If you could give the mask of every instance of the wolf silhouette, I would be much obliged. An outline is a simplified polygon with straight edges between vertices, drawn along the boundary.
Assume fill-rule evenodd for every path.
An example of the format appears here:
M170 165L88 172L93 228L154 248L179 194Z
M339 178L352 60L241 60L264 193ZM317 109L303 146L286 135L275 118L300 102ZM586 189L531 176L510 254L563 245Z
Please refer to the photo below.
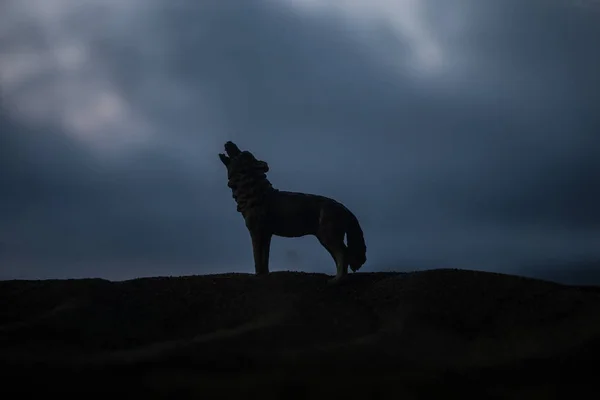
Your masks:
M277 190L266 177L269 167L267 163L257 159L250 151L241 151L235 143L228 141L224 146L226 154L220 153L219 157L227 169L228 185L237 204L237 209L242 215L251 237L256 275L269 274L269 257L272 235L289 238L314 235L334 259L336 266L336 274L331 283L339 282L348 274L348 266L356 273L366 261L366 246L362 229L356 217L347 207L333 199L318 195ZM347 240L347 246L344 242L345 236Z

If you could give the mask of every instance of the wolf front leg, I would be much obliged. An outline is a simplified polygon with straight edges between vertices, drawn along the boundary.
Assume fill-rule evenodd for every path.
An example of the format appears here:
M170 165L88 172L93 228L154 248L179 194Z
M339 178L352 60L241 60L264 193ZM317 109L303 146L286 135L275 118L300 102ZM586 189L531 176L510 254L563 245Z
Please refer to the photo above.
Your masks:
M269 261L270 247L272 236L271 232L266 232L263 230L254 230L250 232L252 243L256 275L265 275L269 273Z

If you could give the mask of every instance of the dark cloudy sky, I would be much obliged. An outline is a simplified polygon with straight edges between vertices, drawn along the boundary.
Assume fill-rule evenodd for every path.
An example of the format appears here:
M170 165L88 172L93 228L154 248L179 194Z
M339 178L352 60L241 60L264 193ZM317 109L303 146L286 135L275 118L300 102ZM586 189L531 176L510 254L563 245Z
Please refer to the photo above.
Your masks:
M0 279L90 277L121 279L142 276L254 271L249 237L226 184L226 173L217 156L226 140L232 140L271 164L270 179L277 188L327 195L338 199L355 212L364 227L369 259L363 270L410 270L443 266L546 275L550 267L560 272L563 280L575 273L568 268L600 269L600 15L600 1L575 0L3 0L0 9ZM273 240L271 269L334 272L333 262L315 238Z

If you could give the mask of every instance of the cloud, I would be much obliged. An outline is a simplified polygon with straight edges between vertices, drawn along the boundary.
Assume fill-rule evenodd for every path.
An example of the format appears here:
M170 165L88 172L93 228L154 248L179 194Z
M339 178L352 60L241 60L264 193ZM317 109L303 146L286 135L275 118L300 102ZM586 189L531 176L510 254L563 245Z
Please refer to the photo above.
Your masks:
M433 74L448 67L447 55L439 38L440 30L434 30L424 15L427 2L415 0L376 0L367 2L359 0L277 0L288 4L298 10L313 14L323 14L338 17L340 23L344 24L351 35L369 49L374 50L377 56L382 57L384 62L408 67L407 69L418 74ZM463 22L460 15L450 9L446 16L445 29L458 29Z
M39 127L55 124L68 136L104 153L118 151L134 142L138 144L149 140L155 133L140 109L130 99L126 98L107 69L106 60L99 56L97 51L102 42L121 41L134 32L129 31L129 21L142 21L155 10L156 2L133 0L118 1L82 0L10 0L5 2L2 23L3 48L0 63L0 80L4 109L29 125Z
M564 259L598 256L595 244L600 226L599 198L595 187L600 171L596 78L600 60L595 40L599 33L598 15L563 2L508 1L495 4L476 1L389 1L265 0L188 2L155 0L103 1L16 0L4 2L6 12L0 13L0 81L4 112L0 120L1 184L0 214L5 222L0 229L2 277L83 276L123 277L153 274L203 273L227 270L252 271L249 239L225 182L225 173L216 155L229 138L271 164L270 179L281 189L318 193L337 198L356 212L366 231L370 269L451 266L503 270L549 257ZM300 254L303 270L331 271L331 257L311 238L273 240L273 269L291 268L291 254Z

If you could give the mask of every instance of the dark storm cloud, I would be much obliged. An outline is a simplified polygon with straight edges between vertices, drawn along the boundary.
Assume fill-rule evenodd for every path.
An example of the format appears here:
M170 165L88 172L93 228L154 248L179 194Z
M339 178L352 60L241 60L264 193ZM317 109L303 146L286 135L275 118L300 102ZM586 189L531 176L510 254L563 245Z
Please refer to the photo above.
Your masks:
M600 53L594 41L600 34L597 14L561 3L457 1L454 12L468 16L459 29L445 31L448 2L425 1L424 15L442 58L441 67L431 73L397 61L411 58L419 41L397 40L386 25L352 25L335 10L308 12L288 1L150 2L143 8L136 0L109 12L122 16L107 29L85 30L86 50L95 78L69 95L84 99L90 92L106 94L103 108L81 109L87 122L119 115L114 125L83 124L66 112L64 119L47 119L41 128L14 110L24 85L11 85L2 127L2 226L0 230L2 277L99 276L118 278L140 275L214 272L225 270L252 271L248 236L226 186L224 171L216 156L225 140L232 139L271 164L271 181L279 188L325 194L339 199L356 212L365 228L371 268L464 267L507 271L540 260L600 256L594 243L600 236L600 191L600 141L598 116ZM303 270L329 271L330 258L311 238L273 241L273 268L289 268L291 254L300 254ZM115 152L97 149L114 137L147 127L151 133ZM72 84L71 74L63 82L47 70L26 83L42 88L44 80ZM99 140L90 142L73 133L80 129ZM106 105L126 104L121 115Z
M215 256L227 244L207 228L218 222L212 217L210 207L203 209L202 181L186 175L176 163L163 155L131 156L127 165L107 166L88 155L88 160L80 156L89 152L69 141L57 142L63 135L46 131L43 137L31 138L24 134L7 136L13 139L25 139L13 144L12 154L3 159L2 238L5 242L3 256L7 263L2 266L16 276L27 276L19 267L26 267L39 276L87 275L108 274L112 276L129 275L118 271L103 271L98 265L118 261L126 265L132 262L146 262L149 269L155 264L187 264L193 259L206 263L219 261ZM61 272L66 267L68 274Z

